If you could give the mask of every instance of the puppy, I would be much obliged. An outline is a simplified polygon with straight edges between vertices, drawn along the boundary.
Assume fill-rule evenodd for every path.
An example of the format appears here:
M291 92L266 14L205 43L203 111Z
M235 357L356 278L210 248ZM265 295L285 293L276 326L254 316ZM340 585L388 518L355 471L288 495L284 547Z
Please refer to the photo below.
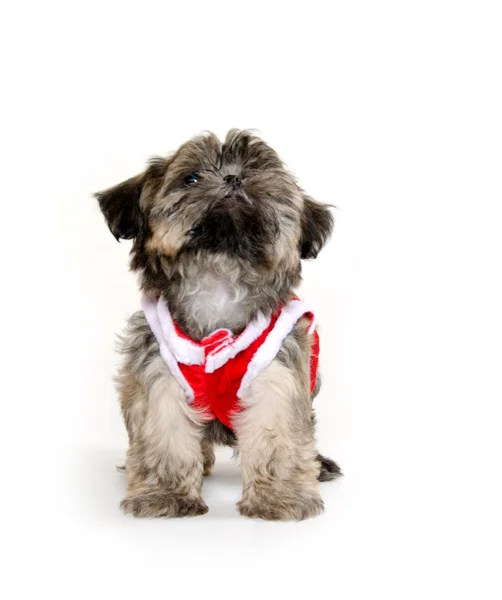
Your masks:
M312 312L293 293L301 280L301 259L315 258L331 234L334 220L328 209L304 193L271 147L250 132L230 130L223 144L211 133L193 138L167 158L153 158L144 172L95 196L115 239L132 239L131 269L138 273L144 309L131 317L120 347L125 359L117 377L122 412L130 441L126 462L127 494L121 505L124 511L140 517L179 517L205 514L208 509L201 496L203 476L210 473L214 460L214 444L234 446L240 454L244 493L237 507L242 515L273 520L300 520L317 515L324 509L317 482L333 479L341 472L334 462L316 453L312 400L321 388L317 371L318 339Z

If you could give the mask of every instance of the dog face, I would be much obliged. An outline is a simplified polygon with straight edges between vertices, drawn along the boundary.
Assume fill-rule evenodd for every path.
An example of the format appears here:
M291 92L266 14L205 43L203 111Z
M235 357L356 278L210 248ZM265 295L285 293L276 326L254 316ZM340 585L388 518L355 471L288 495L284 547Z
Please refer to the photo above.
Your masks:
M222 144L214 134L207 134L196 137L184 144L170 158L153 158L145 172L101 193L96 194L101 209L114 236L118 239L133 239L132 269L143 271L143 280L152 282L152 287L158 287L160 272L164 275L181 261L200 259L210 254L231 260L256 272L276 274L280 271L299 274L301 258L315 258L331 233L333 220L328 208L312 200L299 187L274 150L258 137L246 131L231 130Z

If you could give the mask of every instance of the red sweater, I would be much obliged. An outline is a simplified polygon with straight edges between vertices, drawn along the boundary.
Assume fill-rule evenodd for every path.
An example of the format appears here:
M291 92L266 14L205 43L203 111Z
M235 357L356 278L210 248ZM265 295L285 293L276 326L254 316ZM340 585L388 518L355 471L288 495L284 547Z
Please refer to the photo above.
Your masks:
M248 391L252 379L271 363L279 351L283 341L300 318L305 315L310 321L309 334L313 335L310 361L310 392L315 388L319 351L319 337L315 327L314 315L301 300L293 299L267 318L261 313L236 337L227 329L218 329L200 341L195 341L183 333L172 317L164 300L151 301L143 297L142 306L147 320L159 344L161 354L171 372L183 388L189 402L209 420L217 418L227 427L232 428L232 418L240 409L239 401Z

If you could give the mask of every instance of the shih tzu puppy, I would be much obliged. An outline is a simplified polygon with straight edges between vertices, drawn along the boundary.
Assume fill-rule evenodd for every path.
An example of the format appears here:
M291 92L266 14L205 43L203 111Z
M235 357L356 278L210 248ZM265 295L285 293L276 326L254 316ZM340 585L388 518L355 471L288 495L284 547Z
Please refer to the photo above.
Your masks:
M144 172L95 196L115 239L132 239L131 269L139 274L143 310L131 316L120 347L125 359L117 377L122 411L130 442L126 462L127 494L121 505L125 511L139 517L179 517L205 514L208 509L201 496L203 476L210 473L214 460L214 444L234 446L240 455L244 491L237 508L245 516L276 520L300 520L319 514L323 508L318 482L333 479L341 472L336 464L316 451L312 402L321 387L317 367L319 340L311 310L294 295L301 280L301 259L315 258L330 235L334 221L328 209L304 194L272 148L251 132L231 130L222 144L214 134L203 134L187 142L167 158L153 158Z

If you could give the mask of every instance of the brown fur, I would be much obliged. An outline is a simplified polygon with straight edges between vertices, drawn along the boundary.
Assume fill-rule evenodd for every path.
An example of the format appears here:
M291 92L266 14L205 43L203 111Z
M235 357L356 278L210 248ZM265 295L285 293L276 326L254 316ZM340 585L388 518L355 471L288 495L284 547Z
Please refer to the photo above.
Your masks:
M267 314L291 298L300 281L301 258L314 258L327 240L334 223L328 209L305 195L274 151L253 133L233 130L222 144L212 133L193 138L170 157L153 159L145 172L96 196L114 237L132 239L131 268L139 273L142 292L150 296L161 295L167 302L174 317L189 336L200 339L219 327L230 328L237 335L260 311ZM276 359L253 381L248 394L241 400L242 410L233 421L233 432L217 421L207 424L187 402L182 390L159 355L159 347L142 313L133 314L120 347L125 359L117 378L122 410L130 441L126 467L129 487L122 508L136 516L170 517L202 514L208 510L201 497L203 475L208 475L214 463L214 443L232 445L240 452L243 476L243 497L238 506L243 515L268 519L302 519L318 514L323 508L317 480L328 480L340 473L336 464L316 453L312 399L309 389L310 338L305 320L300 320L284 342ZM313 394L319 391L320 378Z

